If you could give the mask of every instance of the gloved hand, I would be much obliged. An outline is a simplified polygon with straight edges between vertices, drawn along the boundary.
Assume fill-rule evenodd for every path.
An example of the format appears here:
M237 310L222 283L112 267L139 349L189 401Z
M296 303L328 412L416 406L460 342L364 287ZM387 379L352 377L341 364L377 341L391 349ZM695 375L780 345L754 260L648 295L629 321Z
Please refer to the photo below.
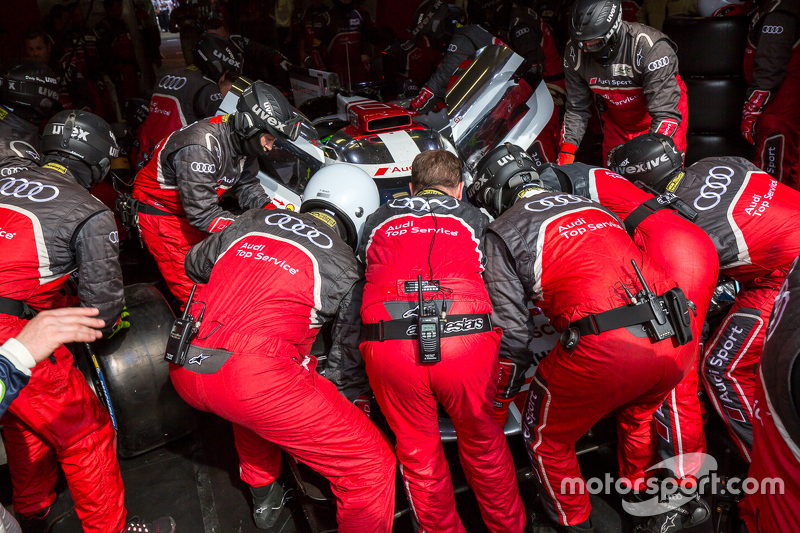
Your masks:
M120 331L124 329L129 329L131 324L129 320L130 316L129 312L127 311L127 307L123 307L123 309L120 317L116 324L113 327L112 333L107 337L110 339Z
M412 109L418 111L423 108L428 101L434 96L433 92L427 87L423 87L418 96L411 100L410 104Z
M606 158L606 167L609 168L616 166L615 155L618 150L625 144L623 143L611 149L608 154Z
M506 421L508 417L509 407L514 398L505 399L501 399L495 398L494 403L494 416L495 420L502 429L505 425Z
M746 102L743 109L741 125L740 127L743 138L752 145L755 145L755 124L759 117L763 109L770 97L769 91L757 90L752 93L750 97Z
M571 143L565 142L560 144L560 149L557 160L557 165L565 165L573 163L575 160L575 153L578 147Z

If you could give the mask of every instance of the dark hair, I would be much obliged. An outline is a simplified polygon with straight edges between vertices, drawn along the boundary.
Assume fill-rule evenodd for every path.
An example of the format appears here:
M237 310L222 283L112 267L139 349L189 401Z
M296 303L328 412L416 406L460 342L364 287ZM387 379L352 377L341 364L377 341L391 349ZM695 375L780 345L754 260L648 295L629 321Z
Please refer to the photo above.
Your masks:
M49 45L53 43L49 36L44 30L37 28L30 28L24 33L23 37L23 41L31 41L36 39L41 38L44 44Z
M462 165L457 156L446 150L432 150L418 154L412 162L411 184L414 191L417 192L427 188L443 187L452 189L458 186L462 179Z

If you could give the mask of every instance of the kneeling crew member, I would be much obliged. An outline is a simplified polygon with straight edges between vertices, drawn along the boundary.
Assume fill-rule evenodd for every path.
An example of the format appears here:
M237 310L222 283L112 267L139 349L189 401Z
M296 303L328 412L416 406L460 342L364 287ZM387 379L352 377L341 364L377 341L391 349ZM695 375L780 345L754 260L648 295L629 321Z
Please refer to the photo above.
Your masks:
M220 196L228 189L233 189L242 208L263 208L271 201L257 178L258 167L257 156L270 150L277 137L288 138L286 120L291 118L291 106L277 89L262 82L256 82L245 89L237 104L237 112L232 115L224 115L201 120L172 134L158 144L151 160L136 176L133 195L138 202L138 225L144 244L154 257L173 295L182 303L186 304L192 285L184 270L184 259L190 248L208 235L224 228L235 220L236 216L218 205Z
M676 349L692 332L670 316L662 315L659 301L677 300L674 313L688 319L689 309L672 279L634 244L615 216L599 204L583 197L545 190L521 149L507 144L489 153L479 168L477 180L470 189L470 199L498 218L488 228L486 239L487 268L485 276L497 323L504 330L499 355L506 361L496 403L503 404L518 393L533 357L528 347L533 326L527 300L540 308L563 338L541 362L531 384L522 430L547 514L561 532L592 532L589 495L570 491L565 480L582 478L573 444L601 418L616 411L618 420L620 477L638 491L648 480L655 442L653 413L691 368L691 353ZM532 531L552 531L552 526L536 518ZM506 167L518 167L519 172L509 172Z
M124 306L123 282L118 257L117 231L112 212L87 192L106 175L119 150L108 123L85 111L62 111L46 125L43 138L44 165L5 178L17 181L16 194L0 197L0 226L6 247L0 258L0 343L18 335L35 311L65 305L62 290L73 273L77 272L78 296L82 305L99 309L98 318L105 322L104 337L128 325L119 320ZM75 367L72 354L63 346L55 350L50 362L34 367L29 383L2 419L14 490L13 504L25 530L46 530L51 520L50 509L56 499L55 487L59 463L64 471L84 532L94 533L118 532L145 526L137 522L127 525L123 486L116 454L116 437L109 414L89 388L82 373ZM173 531L174 523L166 517L148 525L150 531Z
M361 347L372 390L397 439L397 454L402 466L412 510L424 531L466 531L456 512L453 490L439 435L437 403L441 404L451 417L458 437L459 452L466 477L476 494L484 521L491 532L522 532L526 523L524 507L518 494L513 463L501 426L494 421L492 402L497 384L500 330L492 327L490 301L481 275L484 268L483 238L489 219L476 208L459 200L463 187L460 160L448 151L436 150L420 154L412 162L411 197L398 198L380 207L367 221L359 256L366 265L366 278L361 315L368 329L367 342ZM419 330L425 317L439 330L433 351L421 353Z
M354 286L360 277L354 253L366 217L379 206L379 194L369 175L351 165L337 164L320 170L308 183L301 212L250 210L222 232L216 233L192 249L186 258L186 271L194 281L207 284L199 290L190 309L202 324L182 366L171 365L171 378L179 394L193 407L211 412L233 422L242 479L252 487L256 524L264 530L273 526L280 515L284 492L276 480L281 470L281 448L331 480L337 503L339 532L388 533L393 523L395 458L387 440L359 409L345 399L331 382L316 373L316 358L310 354L311 345L324 322L334 321L333 336L337 345L350 329L348 318L358 314L350 305ZM346 344L356 354L342 355L357 359L358 337Z
M745 459L750 462L753 439L752 428L756 369L760 360L768 320L776 297L790 265L800 253L800 192L780 183L745 159L737 157L708 157L684 169L671 139L656 133L631 140L618 150L609 161L613 169L632 181L640 180L660 193L669 192L676 195L698 213L695 223L712 238L718 253L721 273L739 282L741 287L733 306L711 340L701 361L701 373L709 396Z

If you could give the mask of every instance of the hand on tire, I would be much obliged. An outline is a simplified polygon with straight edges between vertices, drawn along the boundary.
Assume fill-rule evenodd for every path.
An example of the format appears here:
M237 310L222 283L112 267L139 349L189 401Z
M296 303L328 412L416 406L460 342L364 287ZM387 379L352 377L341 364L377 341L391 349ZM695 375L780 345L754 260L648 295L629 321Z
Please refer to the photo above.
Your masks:
M746 102L743 109L742 118L740 127L743 138L752 145L755 145L755 125L763 109L770 98L770 91L758 90L754 90Z
M123 309L120 318L114 326L112 333L107 337L110 339L120 331L124 329L130 328L130 315L128 311L127 312L127 307L123 307Z
M42 311L27 323L23 329L15 338L26 347L37 363L47 358L61 345L74 342L92 342L100 338L102 334L99 330L106 324L103 320L94 318L100 311L96 308L61 308Z

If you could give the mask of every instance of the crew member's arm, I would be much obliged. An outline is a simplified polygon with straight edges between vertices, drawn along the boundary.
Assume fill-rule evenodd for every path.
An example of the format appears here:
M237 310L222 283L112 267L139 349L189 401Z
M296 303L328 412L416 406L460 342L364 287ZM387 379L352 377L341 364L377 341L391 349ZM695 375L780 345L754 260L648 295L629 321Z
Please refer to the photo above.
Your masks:
M189 223L194 227L204 232L213 233L225 228L235 220L235 215L221 208L218 204L219 197L216 188L218 181L226 176L220 176L219 162L212 152L203 146L195 145L190 145L178 151L174 158L174 167L178 176L177 180L181 201Z
M350 402L354 402L361 396L367 394L370 390L364 362L359 349L359 345L365 336L360 313L365 280L362 278L352 284L346 295L340 303L337 314L334 320L332 332L332 344L327 363L326 376Z
M106 337L115 331L119 326L125 303L123 281L119 257L118 234L113 213L106 209L87 219L72 238L72 244L78 269L78 296L82 306L99 308L98 318L105 322L105 327L101 330Z
M538 20L531 20L526 17L525 20L517 19L510 29L510 44L512 49L530 64L532 72L541 73L544 71L545 54L542 45L542 37L541 25Z
M259 166L256 158L248 158L245 163L240 178L233 188L235 194L241 207L245 209L263 208L272 201L262 186L258 177Z
M752 83L748 89L742 115L741 130L742 135L750 144L755 144L755 124L767 103L772 99L782 83L787 73L788 65L792 56L794 43L798 38L799 27L797 18L785 12L777 11L765 16L758 39L758 46L754 60L755 64Z
M248 216L246 212L242 217L228 227L226 231L218 231L191 248L185 259L184 265L187 276L196 283L204 284L209 281L213 268L219 257L241 234L249 233L249 226L246 225Z
M419 95L411 102L412 108L423 113L431 110L436 103L444 98L451 77L456 71L463 61L471 57L476 51L475 45L464 35L457 31L449 44L446 52L438 68L422 88Z
M519 276L528 267L530 258L514 258L501 238L490 229L487 233L485 241L487 264L484 277L493 308L492 322L503 329L499 355L501 372L494 403L496 420L502 427L507 419L509 406L524 383L525 373L533 361L533 355L528 347L528 343L533 334L534 326L532 318L527 306L528 299Z
M104 322L94 317L99 311L94 308L62 308L42 311L27 323L17 336L8 340L0 348L0 417L4 413L30 379L32 367L48 357L61 345L72 342L91 342L100 338L101 334L98 329L104 327Z
M223 98L221 93L217 84L207 83L195 95L193 103L194 112L198 119L211 117L215 115Z
M575 153L583 138L591 115L591 107L593 99L593 94L588 84L580 75L576 69L579 61L590 61L570 40L566 47L564 61L564 71L566 91L565 112L562 128L560 146L557 164L562 165L574 162Z
M682 116L678 108L682 95L682 91L677 79L678 73L678 58L668 40L660 40L653 45L645 56L641 65L642 75L643 93L646 99L648 112L652 120L650 133L659 133L673 138L680 123L687 118Z

